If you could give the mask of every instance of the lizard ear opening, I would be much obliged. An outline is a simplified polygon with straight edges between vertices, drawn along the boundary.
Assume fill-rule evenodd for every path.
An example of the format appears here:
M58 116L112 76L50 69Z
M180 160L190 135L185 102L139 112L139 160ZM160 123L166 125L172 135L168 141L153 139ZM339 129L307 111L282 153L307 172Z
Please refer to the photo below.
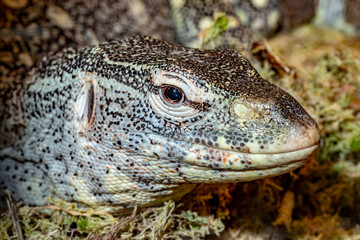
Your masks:
M75 126L78 130L83 131L87 129L88 127L92 125L94 116L95 102L95 88L93 82L88 81L90 82L85 82L80 91L80 93L76 101L75 106L75 110L76 122Z
M91 84L87 97L86 112L87 114L86 119L89 125L92 123L93 116L94 110L94 88L93 84Z

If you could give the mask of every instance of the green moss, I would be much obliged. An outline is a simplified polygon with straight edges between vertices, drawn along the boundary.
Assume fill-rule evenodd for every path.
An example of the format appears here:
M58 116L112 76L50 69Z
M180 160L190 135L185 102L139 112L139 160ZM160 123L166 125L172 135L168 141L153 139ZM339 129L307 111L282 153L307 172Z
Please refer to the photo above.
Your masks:
M360 135L356 135L358 136L354 136L351 141L350 145L350 149L353 153L354 152L360 151Z
M217 38L224 32L228 29L228 25L229 21L227 16L223 13L220 13L215 16L214 17L213 24L207 29L203 31L202 44L202 48L212 48L212 46L216 45Z

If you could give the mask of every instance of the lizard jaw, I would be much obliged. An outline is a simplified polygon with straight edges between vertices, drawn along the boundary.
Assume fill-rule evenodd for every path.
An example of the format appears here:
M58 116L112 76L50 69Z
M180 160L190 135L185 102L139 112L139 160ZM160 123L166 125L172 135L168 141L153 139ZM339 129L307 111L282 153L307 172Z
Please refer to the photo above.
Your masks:
M212 148L202 145L196 145L190 149L190 151L185 160L190 170L187 175L187 180L190 182L210 182L214 183L219 182L236 182L249 181L283 174L302 166L305 162L311 158L318 148L318 144L315 144L309 147L293 151L278 153L263 153L259 154L238 152Z

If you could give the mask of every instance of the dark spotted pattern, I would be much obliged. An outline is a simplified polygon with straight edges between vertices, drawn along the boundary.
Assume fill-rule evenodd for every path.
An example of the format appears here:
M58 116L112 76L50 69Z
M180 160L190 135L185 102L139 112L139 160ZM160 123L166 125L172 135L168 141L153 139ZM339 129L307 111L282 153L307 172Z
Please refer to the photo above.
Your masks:
M1 22L5 35L0 36L0 45L3 53L0 57L1 64L0 101L0 187L10 191L16 200L35 205L43 205L48 195L93 206L111 206L132 207L136 205L153 205L169 199L176 199L191 190L196 183L207 182L229 182L246 181L285 173L301 165L316 148L318 129L316 123L305 111L294 98L279 88L263 79L241 54L232 50L205 50L189 48L148 37L134 37L83 48L78 47L118 38L124 32L137 33L136 28L117 24L134 10L127 1L112 4L108 1L68 1L60 8L57 1L46 3L42 1L27 2L28 7L7 6L8 1L2 1L2 10L5 14L5 20ZM214 13L205 3L211 2L216 10L232 11L226 2L203 1L203 5L194 5L184 0L182 13L190 16L191 10L196 23ZM237 45L249 46L252 38L251 33L244 24L224 34L224 41L238 39ZM163 90L169 86L179 88L184 94L184 100L179 103L166 101ZM34 69L30 68L41 56L49 51L61 49L72 46L42 59ZM167 38L168 23L162 22L158 37ZM131 1L141 13L149 5L140 1ZM167 11L158 8L160 15L167 15ZM146 10L153 19L154 12ZM147 31L154 30L151 24ZM155 7L162 2L156 0Z
M28 84L19 94L24 96L24 113L25 131L15 143L2 151L1 179L17 199L22 199L31 204L44 204L45 196L53 192L58 196L69 201L77 201L93 205L106 204L132 206L136 204L149 205L174 196L175 190L183 192L192 189L186 183L198 182L187 170L191 167L186 163L188 159L210 169L232 169L223 165L226 149L237 152L250 152L253 145L261 145L260 149L269 149L293 128L307 128L317 126L296 101L277 87L262 79L251 66L239 53L229 50L205 50L191 49L148 38L136 37L122 42L114 42L75 51L71 49L45 59L31 78L37 80ZM189 116L180 121L160 114L149 102L150 95L159 95L153 77L163 71L176 73L190 80L203 94L191 98L197 105L207 105L193 116ZM242 124L232 105L235 101L254 102L255 97L259 99L258 103L260 107L265 102L271 102L267 118L273 119L266 124L258 119L244 119ZM213 149L194 158L190 156L193 148L196 154L202 146ZM277 95L291 99L285 106L273 99ZM243 159L241 163L243 169L253 169L252 161ZM247 86L253 86L260 92L269 91L273 94L257 94L251 90L244 92ZM222 173L214 181L235 181ZM22 168L21 177L13 173ZM300 110L288 111L287 105ZM297 121L301 114L306 117ZM223 77L232 84L227 85ZM14 184L21 181L26 184Z

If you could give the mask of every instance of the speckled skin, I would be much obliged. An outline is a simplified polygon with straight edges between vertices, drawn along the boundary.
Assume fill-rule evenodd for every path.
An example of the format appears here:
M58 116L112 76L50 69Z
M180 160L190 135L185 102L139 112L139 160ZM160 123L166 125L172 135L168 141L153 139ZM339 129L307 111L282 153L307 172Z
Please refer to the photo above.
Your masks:
M316 149L319 137L317 124L305 111L295 99L279 88L263 79L241 54L232 50L203 50L184 47L152 38L140 36L78 49L68 48L45 58L32 70L18 62L9 61L7 66L3 65L1 79L0 176L1 189L10 191L16 200L35 205L43 205L47 196L52 195L68 201L73 201L92 206L130 207L155 205L169 199L176 199L188 192L198 183L217 183L247 181L282 174L302 165ZM23 50L24 58L35 62L42 49L36 48L45 36L41 35L32 41L22 37L11 43L11 31L7 30L8 38L2 38L1 43L16 49L14 45ZM69 21L56 23L67 39L63 45L54 44L56 50L67 45L82 45L74 31L81 29L73 26L79 22ZM169 103L163 95L167 86L177 87L185 96L180 103ZM103 40L108 40L117 32L112 25L113 30ZM252 32L241 25L237 31ZM84 13L69 14L73 18ZM250 39L242 40L244 44L250 44ZM28 48L18 43L29 43ZM96 36L103 36L101 30ZM13 57L19 57L12 51ZM41 20L41 13L36 17ZM98 4L106 4L105 0Z

